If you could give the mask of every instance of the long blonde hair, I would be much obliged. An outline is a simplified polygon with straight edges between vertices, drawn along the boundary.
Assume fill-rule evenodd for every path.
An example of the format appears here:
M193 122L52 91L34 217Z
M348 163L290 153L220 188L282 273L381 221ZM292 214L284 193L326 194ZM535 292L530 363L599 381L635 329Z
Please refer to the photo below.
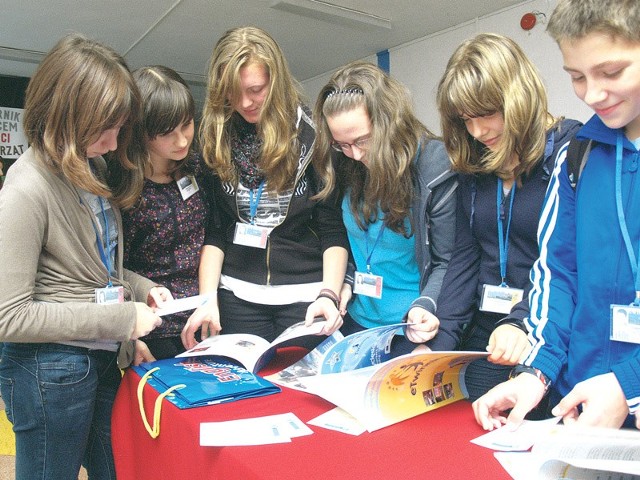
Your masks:
M435 137L415 116L409 92L404 86L371 63L355 61L339 69L321 90L314 109L314 120L317 126L316 147L314 153L314 163L323 180L323 189L318 196L323 199L337 186L342 193L350 189L351 208L359 227L365 229L367 224L377 220L379 207L384 213L384 223L394 231L408 235L404 222L406 218L410 218L410 208L414 193L414 160L418 151L420 140L423 136L430 138ZM342 153L333 151L331 147L332 137L326 118L344 112L350 111L361 106L365 108L371 123L371 137L367 151L368 167L347 157ZM332 159L334 154L336 161L335 168Z
M232 161L230 144L233 109L232 102L240 96L240 68L255 63L264 66L269 76L269 85L257 128L262 144L258 166L267 179L269 189L280 191L293 183L299 159L299 148L296 137L297 109L302 100L297 83L291 74L285 58L279 46L271 36L257 27L241 27L227 31L219 40L214 48L209 67L207 93L200 131L204 159L216 172L222 181L237 183L238 174Z
M28 85L25 100L24 129L30 144L39 159L55 172L60 172L76 186L97 195L112 199L120 206L132 205L141 191L143 179L143 169L128 159L126 151L131 135L132 123L137 120L140 110L139 93L124 59L111 48L78 34L71 34L62 38L44 58ZM99 138L103 132L118 126L123 122L118 138L118 147L113 155L122 171L117 181L101 180L92 171L86 155L88 147Z
M454 170L464 173L493 173L505 179L513 176L517 178L530 172L543 155L546 141L546 132L556 121L548 112L547 94L538 71L522 50L512 39L496 34L484 33L462 43L454 52L439 83L437 94L437 103L440 114L442 132L446 148L451 158ZM502 139L494 151L488 150L469 134L461 116L481 117L500 113L505 121ZM514 153L520 159L512 171L512 160Z

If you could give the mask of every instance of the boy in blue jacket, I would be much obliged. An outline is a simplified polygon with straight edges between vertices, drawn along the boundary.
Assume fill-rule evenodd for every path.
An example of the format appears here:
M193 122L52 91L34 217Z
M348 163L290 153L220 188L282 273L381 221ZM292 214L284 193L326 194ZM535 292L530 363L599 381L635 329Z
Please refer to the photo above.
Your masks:
M539 403L549 389L553 415L562 416L564 422L615 428L640 424L637 412L640 407L640 325L631 319L640 319L640 272L638 268L640 237L640 181L638 169L640 153L640 3L636 0L559 0L546 28L559 45L564 61L564 69L569 73L576 95L594 110L595 114L576 135L579 139L591 141L589 157L575 189L571 186L567 160L567 147L560 150L549 186L538 231L540 255L531 272L533 286L530 297L529 337L533 344L532 352L522 364L514 368L512 379L498 385L473 404L476 419L487 431L506 423L514 427L519 425L526 414Z

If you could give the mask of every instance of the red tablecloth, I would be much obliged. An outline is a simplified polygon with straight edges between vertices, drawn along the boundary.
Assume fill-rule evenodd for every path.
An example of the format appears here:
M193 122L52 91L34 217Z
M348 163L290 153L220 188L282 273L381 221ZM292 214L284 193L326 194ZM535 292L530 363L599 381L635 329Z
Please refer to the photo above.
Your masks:
M182 410L163 400L159 438L152 439L145 429L140 416L136 392L140 378L132 369L125 374L114 405L112 433L117 475L119 480L182 480L219 479L223 480L308 479L488 479L497 480L510 478L488 449L471 444L469 440L483 434L482 430L476 423L469 403L464 400L371 433L354 436L310 425L315 434L291 439L291 443L255 446L203 447L199 446L199 426L201 422L222 421L293 412L297 417L306 422L331 409L333 405L316 396L283 387L282 393L219 405ZM261 374L267 374L278 371L300 358L303 352L299 349L280 349L275 360ZM145 408L150 421L157 392L146 384L144 391Z

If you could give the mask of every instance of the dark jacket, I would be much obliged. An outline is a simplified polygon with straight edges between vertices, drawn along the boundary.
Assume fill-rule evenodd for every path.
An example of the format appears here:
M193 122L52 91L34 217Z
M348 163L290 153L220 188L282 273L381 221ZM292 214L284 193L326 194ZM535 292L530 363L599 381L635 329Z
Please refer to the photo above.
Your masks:
M229 183L222 183L217 176L214 182L217 212L208 228L205 243L219 248L225 253L222 274L251 283L262 285L279 285L321 282L323 273L323 254L326 249L337 246L348 249L348 242L339 207L334 196L322 202L311 198L320 191L320 179L311 162L315 139L315 127L307 112L301 108L298 135L301 155L292 194L282 222L271 230L265 249L233 244L236 222L247 222L239 218L236 200L236 186Z
M434 350L453 350L460 342L465 328L475 329L477 324L487 336L501 323L511 323L524 330L523 319L529 314L528 293L532 287L529 278L530 269L538 256L537 228L543 202L558 151L576 132L581 123L573 120L564 120L547 133L547 145L544 156L529 175L516 188L512 214L508 249L506 282L508 286L525 290L523 300L514 306L509 315L478 311L483 285L501 285L497 224L496 197L497 179L495 175L461 175L458 193L458 208L455 251L446 274L440 295L437 315L440 321L440 331L428 345ZM508 214L509 203L505 202L505 214ZM471 329L467 334L475 333Z

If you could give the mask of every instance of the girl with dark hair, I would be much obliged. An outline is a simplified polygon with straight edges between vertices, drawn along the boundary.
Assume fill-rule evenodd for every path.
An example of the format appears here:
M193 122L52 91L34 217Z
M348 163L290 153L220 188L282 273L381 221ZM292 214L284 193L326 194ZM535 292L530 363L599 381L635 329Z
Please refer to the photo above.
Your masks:
M142 96L143 114L135 129L135 141L130 144L129 155L144 165L144 183L141 195L134 207L123 212L125 247L124 263L126 267L167 287L177 299L198 294L198 268L209 210L207 197L212 188L210 171L199 156L191 150L194 134L194 100L187 85L177 72L165 66L148 66L137 70L132 74ZM143 339L155 359L174 357L184 350L180 336L190 312L180 312L163 318L163 324Z

